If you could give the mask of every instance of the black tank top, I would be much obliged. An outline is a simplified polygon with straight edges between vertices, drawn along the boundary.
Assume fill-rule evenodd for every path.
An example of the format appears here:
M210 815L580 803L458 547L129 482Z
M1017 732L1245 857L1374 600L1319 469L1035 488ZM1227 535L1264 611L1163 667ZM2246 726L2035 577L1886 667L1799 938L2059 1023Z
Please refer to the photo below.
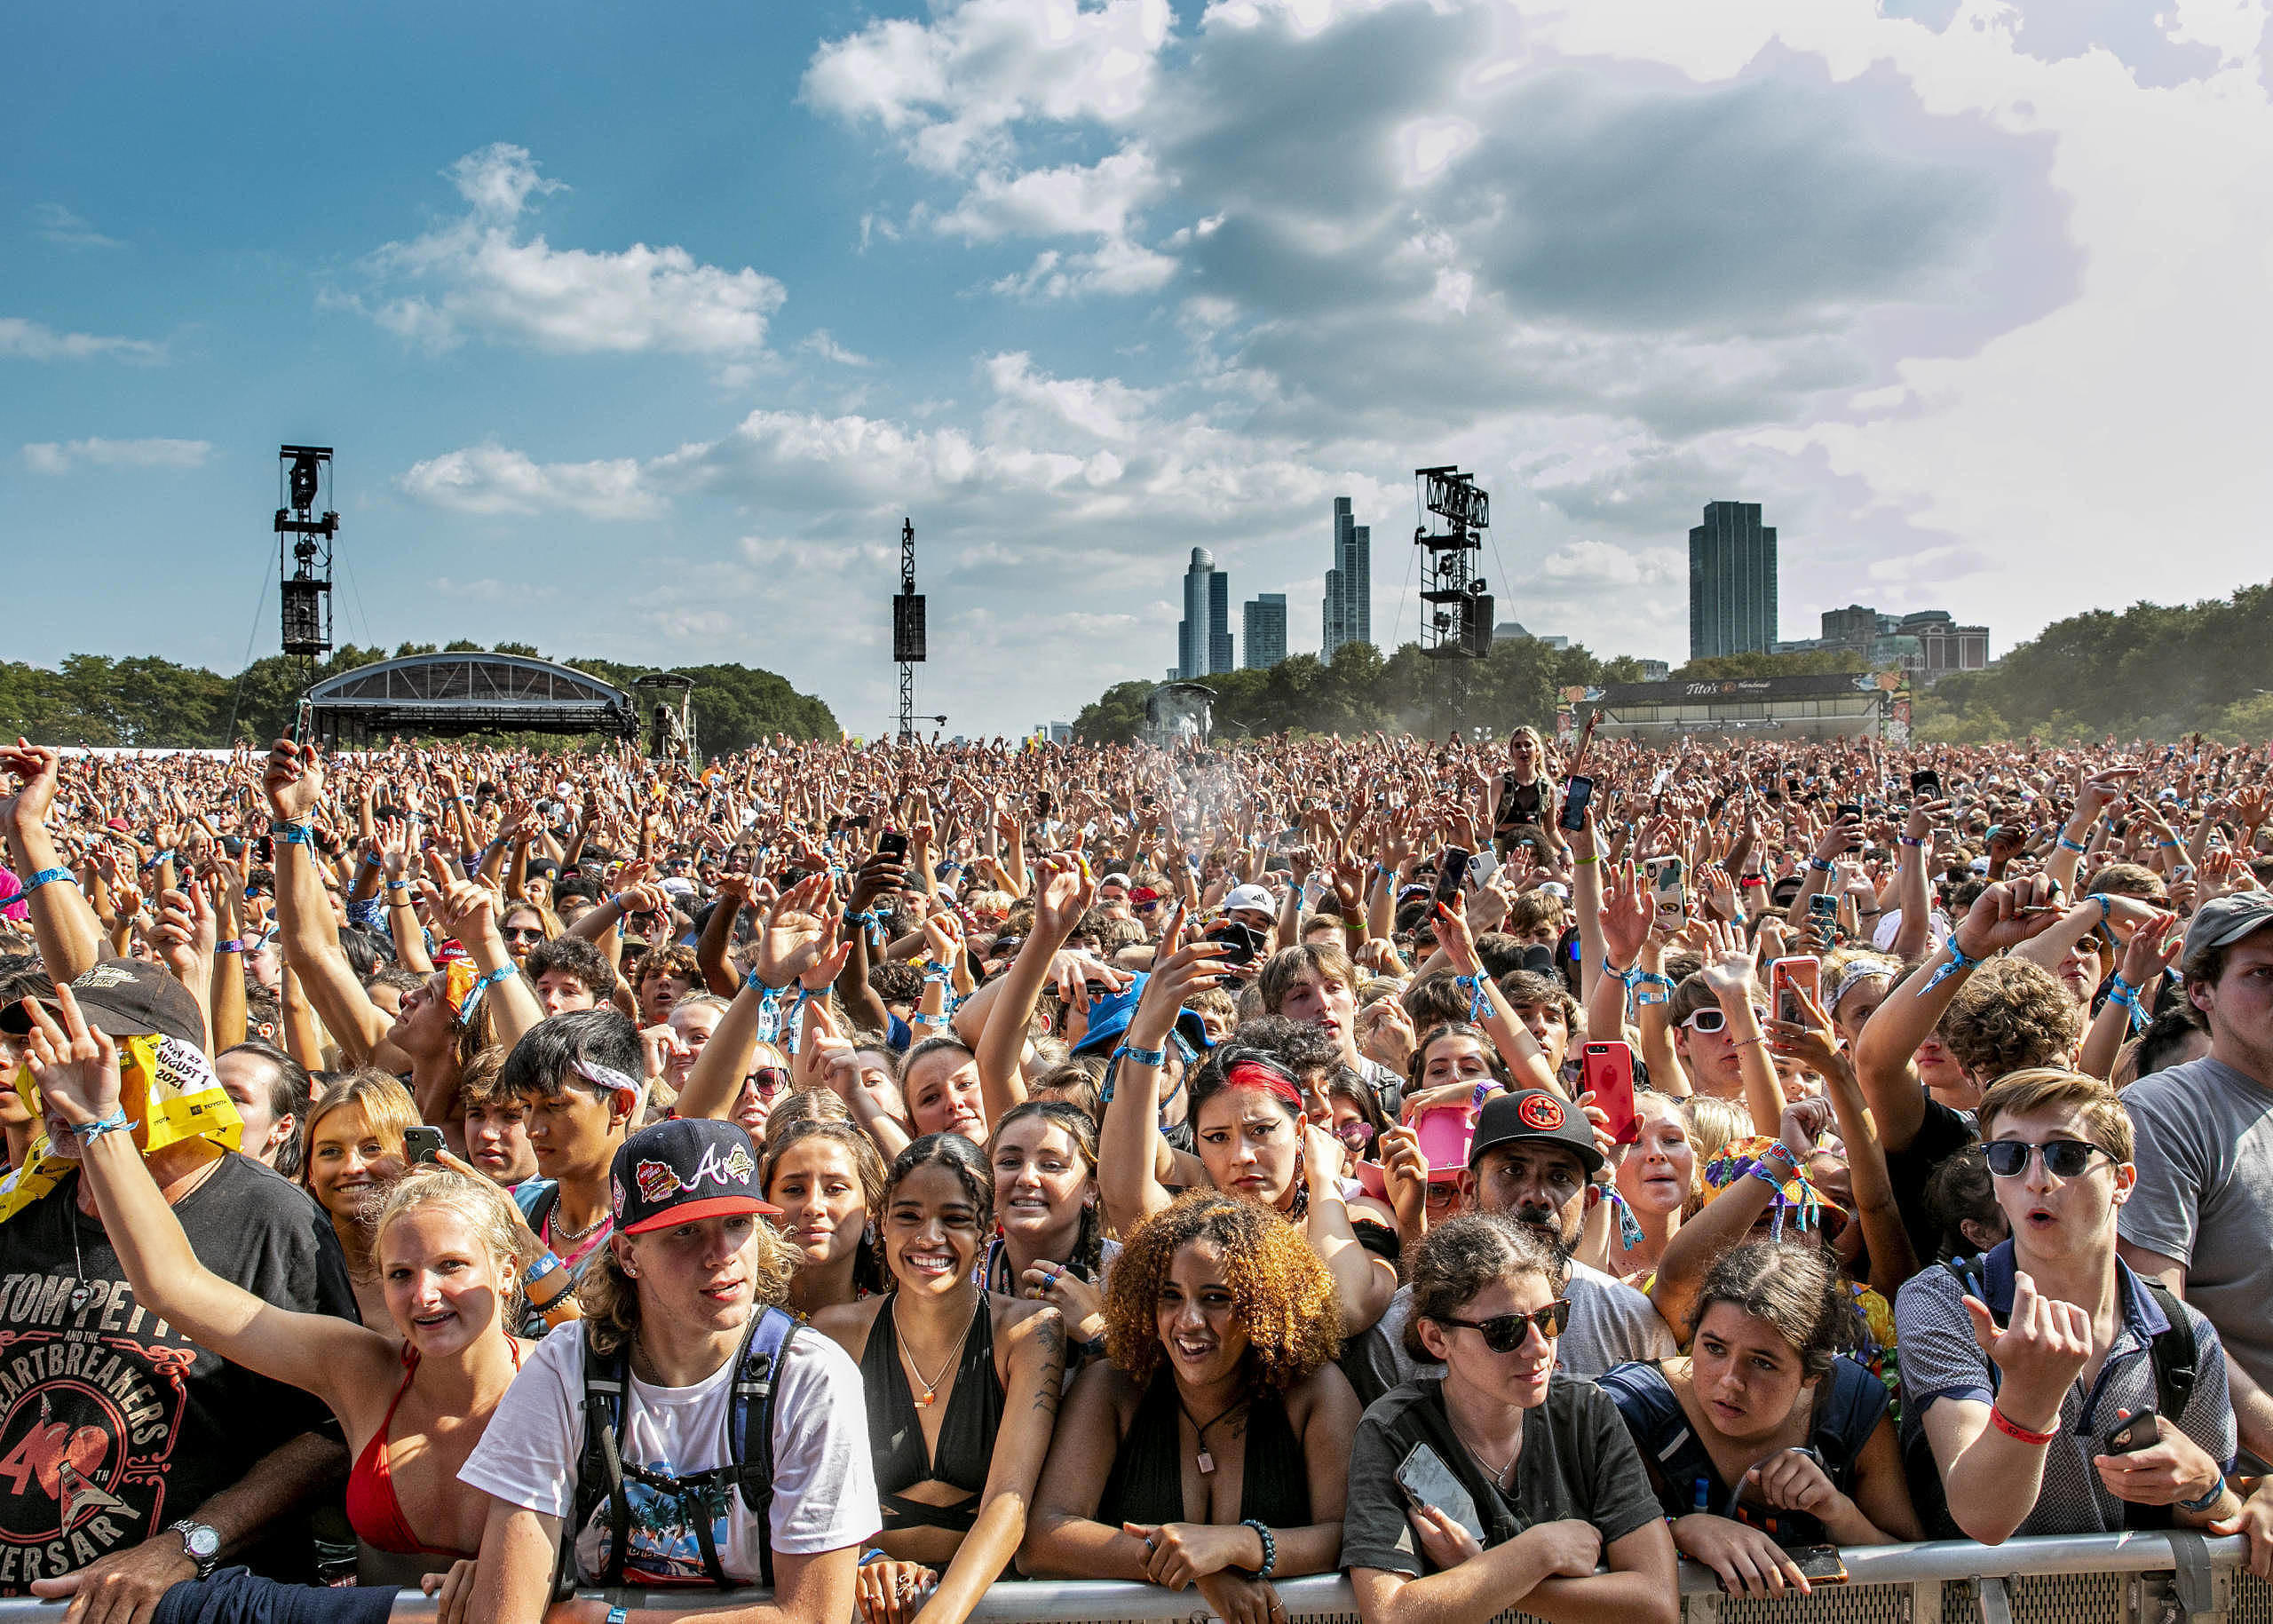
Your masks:
M869 1422L873 1462L886 1533L924 1525L967 1533L974 1524L991 1463L993 1443L1003 1420L1004 1391L995 1367L990 1298L982 1290L949 1393L933 1456L928 1456L918 1413L902 1359L892 1312L897 1293L887 1295L876 1315L864 1348L860 1368ZM966 1491L965 1501L944 1507L908 1499L901 1491L932 1480Z
M1150 1525L1185 1521L1177 1392L1172 1374L1165 1368L1156 1373L1121 1443L1102 1494L1097 1521L1113 1528L1125 1522ZM1258 1520L1273 1528L1309 1526L1312 1519L1304 1459L1279 1392L1265 1388L1250 1401L1245 1437L1239 1520Z

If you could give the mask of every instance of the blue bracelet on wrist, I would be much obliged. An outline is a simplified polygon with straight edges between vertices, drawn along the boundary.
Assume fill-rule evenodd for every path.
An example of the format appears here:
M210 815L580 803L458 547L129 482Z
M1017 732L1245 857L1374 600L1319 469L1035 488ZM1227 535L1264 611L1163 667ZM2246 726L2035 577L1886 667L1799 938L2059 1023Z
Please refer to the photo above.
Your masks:
M122 1105L115 1105L109 1115L95 1121L70 1126L69 1130L84 1148L106 1134L131 1129L131 1125Z
M1242 1520L1241 1525L1256 1533L1262 1544L1264 1555L1263 1565L1255 1571L1255 1577L1260 1580L1269 1580L1275 1572L1277 1554L1275 1538L1271 1528L1259 1519L1249 1518Z
M1157 1068L1165 1066L1166 1049L1143 1050L1123 1042L1114 1052L1112 1058L1116 1062L1124 1056L1135 1063Z
M59 867L50 867L38 870L22 883L17 895L8 901L22 901L44 886L59 881L76 883L75 877L69 869Z

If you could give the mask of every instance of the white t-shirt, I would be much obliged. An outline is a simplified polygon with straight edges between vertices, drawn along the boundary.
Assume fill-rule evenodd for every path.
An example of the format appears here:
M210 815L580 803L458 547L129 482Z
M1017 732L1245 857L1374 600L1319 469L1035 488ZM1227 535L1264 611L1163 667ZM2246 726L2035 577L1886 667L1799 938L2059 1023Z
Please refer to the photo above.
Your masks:
M769 1520L776 1555L810 1555L859 1543L882 1526L859 1368L836 1343L807 1328L800 1330L777 1378L773 1432L773 1493ZM548 1336L518 1374L459 1476L461 1481L508 1503L562 1518L573 1509L582 1440L584 1339L581 1324L570 1321ZM728 1435L734 1359L691 1387L671 1389L630 1379L620 1446L625 1461L661 1474L684 1477L732 1462ZM696 1531L683 1522L677 1499L626 1479L632 1516L623 1574L626 1584L665 1586L708 1583ZM725 1573L740 1584L761 1582L761 1536L737 1493L712 1532ZM605 1501L574 1537L581 1579L597 1582L606 1509Z

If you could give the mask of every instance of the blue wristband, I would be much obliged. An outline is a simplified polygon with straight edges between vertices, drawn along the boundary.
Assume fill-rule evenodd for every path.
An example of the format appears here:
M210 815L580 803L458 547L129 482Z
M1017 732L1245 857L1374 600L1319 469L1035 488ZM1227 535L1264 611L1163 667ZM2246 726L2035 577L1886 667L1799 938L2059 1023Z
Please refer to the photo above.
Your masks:
M106 1134L131 1129L131 1124L122 1105L115 1105L110 1115L95 1121L72 1126L67 1129L80 1143L83 1149Z
M2056 844L2058 848L2081 854L2087 852L2087 846L2083 844L2071 840L2063 834L2057 838Z
M271 823L269 832L272 840L288 844L305 846L313 844L313 822L292 822L277 820Z
M1166 1059L1166 1049L1144 1050L1124 1043L1114 1051L1112 1058L1117 1062L1124 1056L1135 1063L1157 1068L1164 1066Z
M24 900L43 886L60 881L77 883L75 876L70 870L61 867L50 867L38 870L27 880L23 881L16 896L6 900L13 902Z

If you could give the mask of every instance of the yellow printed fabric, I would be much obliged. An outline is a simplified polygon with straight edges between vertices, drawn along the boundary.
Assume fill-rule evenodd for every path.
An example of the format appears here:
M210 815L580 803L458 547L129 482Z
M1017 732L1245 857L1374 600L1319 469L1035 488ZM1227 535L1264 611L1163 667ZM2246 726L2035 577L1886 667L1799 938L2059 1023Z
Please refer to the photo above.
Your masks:
M131 1124L136 1145L145 1155L178 1145L202 1141L211 1157L240 1148L242 1121L203 1053L194 1045L172 1037L143 1034L117 1040L121 1080L120 1106ZM79 1160L77 1143L68 1140L58 1150L44 1136L34 1142L16 1178L0 1195L0 1224L44 1196ZM19 1067L14 1088L28 1109L44 1121L43 1106L28 1065Z

